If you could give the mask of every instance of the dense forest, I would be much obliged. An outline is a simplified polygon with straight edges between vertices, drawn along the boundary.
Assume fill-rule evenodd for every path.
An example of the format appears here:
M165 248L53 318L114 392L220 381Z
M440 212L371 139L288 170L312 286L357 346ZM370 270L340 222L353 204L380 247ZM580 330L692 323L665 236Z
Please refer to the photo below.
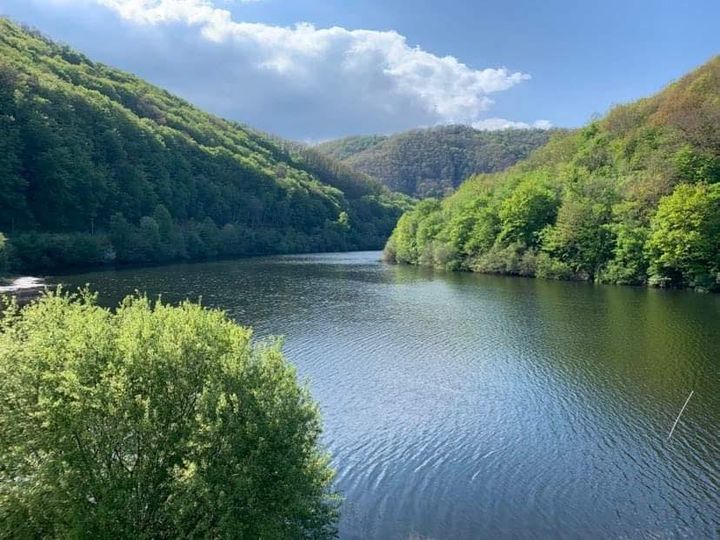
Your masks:
M480 131L467 126L453 125L422 129L418 129L388 137L382 136L351 137L319 144L316 149L332 158L339 160L355 170L372 176L394 191L418 197L439 196L447 195L471 174L498 172L525 158L534 150L546 143L553 131L534 129L509 129L497 131Z
M444 200L427 199L402 217L385 249L389 260L454 269L610 283L694 288L702 290L720 290L720 56L651 97L613 109L608 115L575 132L556 134L551 141L524 161L502 173L475 176L467 180L455 194Z
M0 18L0 270L51 270L108 263L141 263L255 254L381 248L410 199L391 193L378 182L310 149L280 141L198 110L190 104L135 77L90 60L66 46L56 44L37 33Z

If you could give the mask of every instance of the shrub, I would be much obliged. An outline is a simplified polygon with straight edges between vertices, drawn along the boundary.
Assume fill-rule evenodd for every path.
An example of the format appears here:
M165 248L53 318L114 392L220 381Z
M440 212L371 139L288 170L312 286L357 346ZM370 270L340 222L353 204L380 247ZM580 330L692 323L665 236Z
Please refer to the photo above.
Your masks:
M692 185L686 184L679 185L672 194L662 199L657 212L652 221L650 236L647 243L647 249L650 260L650 282L655 285L687 285L698 288L712 289L717 287L717 274L720 270L720 184L709 184L701 183Z
M86 292L74 296L52 292L21 310L11 306L0 320L0 537L7 538L162 538L183 537L270 538L333 537L338 498L329 490L333 476L327 455L317 448L321 429L317 408L306 389L297 384L295 372L284 359L278 344L253 344L251 330L235 325L223 312L207 310L189 302L173 307L141 297L127 297L115 312L98 307L93 296Z
M536 276L545 279L568 280L579 279L579 277L572 269L569 264L554 258L546 253L542 252L538 254L536 262Z

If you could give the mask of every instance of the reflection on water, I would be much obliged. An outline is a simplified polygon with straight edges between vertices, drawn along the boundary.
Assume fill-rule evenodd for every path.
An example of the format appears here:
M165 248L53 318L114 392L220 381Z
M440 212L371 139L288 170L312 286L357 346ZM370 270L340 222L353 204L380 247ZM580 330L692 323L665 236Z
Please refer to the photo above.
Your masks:
M342 538L610 537L661 538L717 536L720 521L720 296L465 274L435 273L427 269L380 264L378 252L280 257L63 276L58 280L73 286L90 283L109 305L136 288L171 301L202 297L204 304L226 308L238 322L254 326L259 336L284 334L287 354L308 381L323 410L327 442L338 470L337 485L346 497L341 525ZM695 394L670 442L666 436L690 389Z

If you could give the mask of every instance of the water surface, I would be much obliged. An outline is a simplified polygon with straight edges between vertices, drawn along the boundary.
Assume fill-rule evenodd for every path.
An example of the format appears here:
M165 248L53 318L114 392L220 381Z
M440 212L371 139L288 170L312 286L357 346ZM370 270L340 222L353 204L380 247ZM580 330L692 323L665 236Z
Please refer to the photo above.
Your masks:
M238 322L254 326L258 336L285 335L287 353L321 405L326 429L325 440L338 471L337 485L346 498L341 523L341 538L569 538L614 537L638 538L717 537L720 532L720 296L466 274L439 273L416 267L384 265L376 252L362 253L290 256L92 273L55 279L73 286L91 283L108 305L136 289L172 301L202 297L204 304L225 308ZM689 391L696 391L670 442L666 437Z

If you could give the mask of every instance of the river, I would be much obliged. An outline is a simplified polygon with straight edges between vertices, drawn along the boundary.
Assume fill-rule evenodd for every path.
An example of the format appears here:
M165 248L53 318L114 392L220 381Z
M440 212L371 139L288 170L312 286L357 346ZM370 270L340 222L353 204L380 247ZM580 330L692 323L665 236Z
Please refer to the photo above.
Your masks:
M307 381L323 412L326 445L337 469L337 486L345 498L340 526L341 538L574 538L605 537L662 538L718 536L720 529L720 296L445 272L382 264L378 252L288 256L88 273L52 279L73 287L88 283L101 293L101 302L110 305L137 289L173 302L189 297L228 311L238 322L255 327L257 336L284 335L286 354ZM667 435L690 391L693 395L670 441Z

